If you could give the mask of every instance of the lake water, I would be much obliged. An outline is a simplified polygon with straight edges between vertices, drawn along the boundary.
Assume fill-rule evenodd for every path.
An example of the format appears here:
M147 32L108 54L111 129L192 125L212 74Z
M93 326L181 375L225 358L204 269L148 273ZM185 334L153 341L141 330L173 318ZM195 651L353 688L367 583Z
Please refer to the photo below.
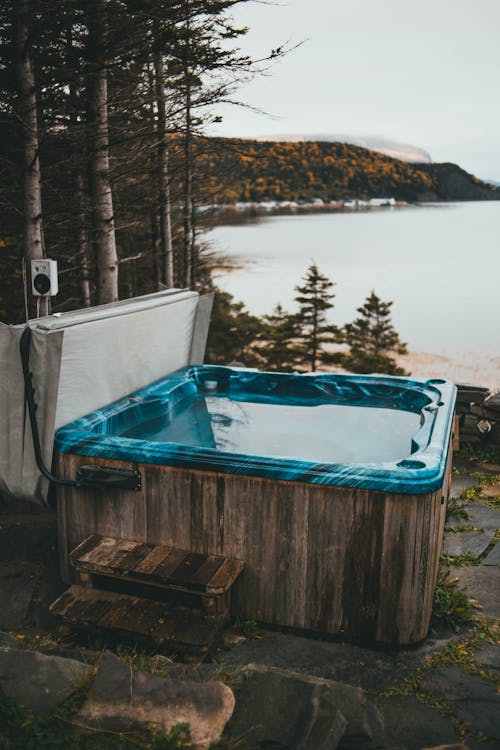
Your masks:
M294 286L300 282L312 261L335 283L335 306L330 312L330 320L339 325L353 320L359 307L372 289L384 300L393 300L393 322L402 339L407 342L413 357L410 368L414 375L445 376L500 387L500 201L388 208L369 211L307 214L262 217L237 225L215 227L209 235L211 249L226 256L237 268L219 272L216 277L217 284L245 303L249 311L259 315L270 312L279 301L289 312L296 310Z

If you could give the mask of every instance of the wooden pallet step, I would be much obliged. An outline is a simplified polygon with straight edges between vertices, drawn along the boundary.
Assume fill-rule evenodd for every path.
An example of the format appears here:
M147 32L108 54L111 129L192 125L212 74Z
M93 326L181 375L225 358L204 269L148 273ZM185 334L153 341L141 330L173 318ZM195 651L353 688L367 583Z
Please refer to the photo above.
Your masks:
M200 611L167 603L163 603L128 595L73 585L50 606L51 612L73 627L95 630L112 630L116 636L140 638L157 646L169 644L191 649L203 650L207 649L223 622L223 618L209 616Z
M123 578L134 582L151 584L214 596L221 596L229 590L244 568L244 562L220 556L196 553L164 546L124 540L92 534L70 553L70 562L77 570L92 574Z

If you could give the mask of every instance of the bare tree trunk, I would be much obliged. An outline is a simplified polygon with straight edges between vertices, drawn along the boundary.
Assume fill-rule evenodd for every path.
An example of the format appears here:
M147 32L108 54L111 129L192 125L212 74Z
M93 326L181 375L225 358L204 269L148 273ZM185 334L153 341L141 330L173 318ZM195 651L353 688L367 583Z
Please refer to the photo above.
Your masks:
M41 190L41 175L39 155L36 91L30 39L30 25L31 15L30 0L18 0L16 21L17 25L16 41L19 105L19 112L23 133L24 148L23 153L23 170L24 256L29 269L31 260L44 257Z
M157 200L158 184L158 151L155 141L150 151L150 180L151 188L150 215L151 237L152 261L152 272L153 288L156 290L162 290L162 285L163 271L161 263L161 238L159 212ZM147 68L149 87L152 132L156 131L156 107L155 80L154 71L149 64Z
M93 222L93 241L95 249L97 268L97 300L98 304L116 301L118 297L118 263L115 239L113 204L110 174L108 124L107 76L106 55L107 21L106 14L106 0L93 0L88 13L88 34L89 70L87 114L87 128L90 194Z
M80 260L80 284L82 303L84 307L91 307L91 302L90 283L88 263L88 237L86 223L84 177L79 169L76 176L76 198L78 214L78 253Z
M160 261L161 257L161 249L160 222L158 212L156 206L153 206L151 213L151 226L152 248L152 261L153 283L156 290L162 290L162 280L161 265Z
M90 308L91 302L89 267L89 244L87 220L87 214L88 208L85 193L85 180L83 160L79 155L82 149L82 138L81 127L78 116L80 110L81 96L77 81L73 80L69 83L70 117L72 146L75 155L74 184L75 207L78 243L77 257L80 265L80 286L82 305ZM75 70L79 68L79 62L78 54L75 50L73 40L72 29L68 29L66 38L67 56Z
M184 70L185 82L185 126L184 149L184 174L183 197L183 235L184 257L184 286L188 288L192 287L193 256L192 249L193 234L192 225L192 216L193 200L192 196L193 180L192 149L192 136L191 89L190 72L186 61Z
M167 137L167 119L164 74L163 58L160 48L153 53L153 59L155 72L157 115L157 133L158 141L157 145L159 189L159 213L162 266L164 270L163 280L167 287L173 287L174 283L173 268L173 250L171 212L171 203L169 177L169 159ZM159 33L157 24L155 27L155 41L158 42Z

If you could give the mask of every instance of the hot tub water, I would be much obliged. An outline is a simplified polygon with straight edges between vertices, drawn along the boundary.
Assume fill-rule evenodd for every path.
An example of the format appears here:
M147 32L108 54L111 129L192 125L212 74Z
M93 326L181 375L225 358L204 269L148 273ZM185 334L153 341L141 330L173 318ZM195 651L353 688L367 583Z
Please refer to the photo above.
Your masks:
M284 399L274 403L234 399L221 395L207 395L186 398L175 406L173 413L138 423L118 433L120 437L143 439L154 442L182 444L226 452L325 462L358 463L396 461L412 453L412 438L421 426L421 416L415 412L386 408L331 404L318 404L311 406L295 405Z

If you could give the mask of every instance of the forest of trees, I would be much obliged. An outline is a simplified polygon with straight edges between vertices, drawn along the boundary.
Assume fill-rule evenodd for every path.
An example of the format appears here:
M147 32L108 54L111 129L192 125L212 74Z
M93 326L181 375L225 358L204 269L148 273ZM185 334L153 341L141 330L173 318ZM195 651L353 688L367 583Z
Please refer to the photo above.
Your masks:
M214 117L211 107L231 98L239 83L263 71L287 50L277 46L262 60L253 60L240 52L237 41L247 30L234 25L230 9L249 0L88 0L82 4L69 0L5 0L0 5L0 137L1 215L0 246L3 284L0 293L0 320L13 323L38 313L29 295L23 300L23 259L29 277L30 260L48 256L59 261L60 293L52 302L55 311L103 303L171 286L202 288L211 285L201 260L197 206L200 201L200 158L213 147L202 133Z
M392 323L391 310L393 303L381 300L373 290L357 311L359 315L353 322L340 326L332 324L326 314L334 308L333 281L320 272L316 264L312 263L296 288L297 313L288 313L278 303L272 313L259 318L248 313L242 304L235 304L224 298L228 293L219 292L216 296L212 323L207 346L206 361L215 364L227 364L232 360L241 364L271 371L298 372L329 370L332 365L356 373L379 373L402 376L410 374L399 366L395 357L408 353L406 344L402 342Z
M207 199L212 203L229 204L258 201L309 201L317 197L327 201L357 198L390 197L406 201L433 200L467 200L500 199L500 191L485 183L453 164L412 164L360 147L344 143L303 141L293 142L215 139L213 150L201 158L207 180Z
M51 310L48 303L41 310L24 290L30 288L30 260L48 257L58 259L61 293L52 300L53 310L66 310L108 302L174 286L204 291L215 289L203 253L203 228L197 207L208 202L264 198L332 197L350 193L397 194L397 190L431 189L433 177L416 167L351 146L319 143L274 144L205 138L204 129L213 120L212 105L229 100L239 83L268 69L270 63L288 51L278 46L263 59L253 60L241 53L236 43L246 30L233 25L231 7L247 0L91 0L80 4L67 0L5 0L0 6L0 142L1 198L0 250L1 256L0 319L11 324ZM312 264L296 290L297 314L289 314L278 305L272 314L257 319L225 292L216 293L206 361L226 363L232 359L274 370L312 370L336 362L361 372L373 366L380 371L399 372L389 354L405 351L390 322L389 306L373 294L359 311L361 318L342 329L330 324L325 315L334 305L333 283ZM373 325L373 305L377 306L378 327Z

